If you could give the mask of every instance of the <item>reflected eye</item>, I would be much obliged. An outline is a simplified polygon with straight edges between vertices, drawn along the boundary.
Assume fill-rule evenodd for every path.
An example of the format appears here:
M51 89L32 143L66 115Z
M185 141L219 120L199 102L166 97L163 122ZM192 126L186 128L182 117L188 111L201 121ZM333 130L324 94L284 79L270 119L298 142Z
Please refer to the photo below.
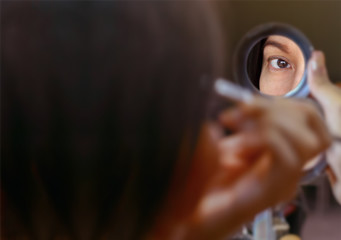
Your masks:
M274 58L276 59L272 59L270 62L271 66L276 69L279 69L290 68L291 66L288 62L284 60L279 58Z

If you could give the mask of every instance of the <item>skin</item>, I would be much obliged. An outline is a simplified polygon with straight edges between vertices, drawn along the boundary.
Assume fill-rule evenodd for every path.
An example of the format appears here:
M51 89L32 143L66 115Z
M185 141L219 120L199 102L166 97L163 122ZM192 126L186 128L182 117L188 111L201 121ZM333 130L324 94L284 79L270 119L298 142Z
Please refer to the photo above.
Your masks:
M302 172L302 167L306 161L319 152L327 148L330 143L330 137L322 119L314 107L303 101L298 102L290 99L277 99L270 102L265 99L258 98L251 104L241 104L236 108L222 113L220 120L220 126L234 130L235 134L227 137L222 134L221 127L208 123L203 125L188 177L180 184L178 176L180 168L176 170L166 202L157 219L154 227L146 239L221 239L232 233L245 222L252 219L258 212L281 201L289 199L295 194L297 185Z
M282 36L277 35L269 36L264 45L262 70L259 84L261 92L269 95L273 95L277 96L284 95L296 87L302 78L304 72L305 64L304 58L302 53L300 49L296 43L290 39Z
M314 51L308 65L308 82L312 95L320 104L324 112L325 118L331 134L335 136L341 137L341 89L331 82L328 76L326 67L324 54L319 51ZM329 166L328 173L334 195L338 202L341 204L341 142L334 141L332 147L327 152L327 159Z

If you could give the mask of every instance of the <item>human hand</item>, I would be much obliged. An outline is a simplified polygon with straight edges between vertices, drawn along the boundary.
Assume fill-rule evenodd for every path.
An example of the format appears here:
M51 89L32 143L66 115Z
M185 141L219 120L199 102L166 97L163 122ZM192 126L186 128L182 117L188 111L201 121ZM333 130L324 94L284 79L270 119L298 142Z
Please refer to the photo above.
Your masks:
M251 219L258 212L281 201L289 199L295 194L298 182L302 174L303 165L310 159L325 149L330 143L330 137L321 117L314 107L307 102L284 99L276 99L272 101L257 99L253 104L240 106L241 108L225 112L221 118L221 123L225 126L238 132L235 136L223 138L219 143L221 168L219 175L220 182L215 181L212 187L213 191L206 195L199 205L195 218L199 222L194 239L205 236L209 239L213 236L217 237L226 230L227 226L236 227L247 219ZM232 165L233 173L229 173ZM226 178L222 177L224 170Z
M220 138L216 143L218 151L217 163L211 164L216 160L211 158L209 162L210 168L206 163L205 168L210 174L200 174L207 176L203 182L203 177L191 180L206 189L197 197L198 201L192 201L194 207L188 214L178 219L168 220L166 224L158 223L165 226L169 231L164 232L153 239L219 239L233 232L243 223L252 219L254 215L266 208L272 206L281 201L291 198L296 191L297 184L301 176L304 163L330 145L330 137L323 120L315 108L307 102L287 99L275 99L270 101L266 99L256 98L252 104L242 104L237 108L224 112L221 116L220 123L225 127L236 131L235 135ZM185 188L179 205L173 205L173 212L186 205L187 199L193 196L193 184L190 188Z
M308 82L312 96L319 102L324 112L325 118L331 134L337 136L341 137L341 89L332 83L329 79L325 63L325 58L323 53L319 51L314 51L308 65ZM327 172L331 183L334 194L339 203L341 204L341 143L337 143L335 142L327 152L327 160L330 167Z

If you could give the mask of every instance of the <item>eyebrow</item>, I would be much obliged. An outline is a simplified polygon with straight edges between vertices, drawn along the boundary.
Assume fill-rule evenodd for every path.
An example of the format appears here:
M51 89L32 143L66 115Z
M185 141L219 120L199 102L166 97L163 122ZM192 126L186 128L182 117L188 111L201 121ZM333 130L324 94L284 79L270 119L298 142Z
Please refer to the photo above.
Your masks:
M267 46L271 46L275 47L288 54L289 54L289 50L287 46L283 44L276 41L271 40L267 40L264 45L264 49Z

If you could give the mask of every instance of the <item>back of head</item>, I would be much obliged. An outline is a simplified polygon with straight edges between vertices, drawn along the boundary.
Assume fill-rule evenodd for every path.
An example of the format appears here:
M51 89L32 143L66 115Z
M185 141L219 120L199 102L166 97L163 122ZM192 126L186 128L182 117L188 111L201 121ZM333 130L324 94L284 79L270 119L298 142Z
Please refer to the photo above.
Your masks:
M75 239L98 239L100 235L117 239L138 239L148 230L165 195L182 142L187 137L193 145L204 117L212 79L219 74L221 49L218 29L207 3L203 2L162 1L158 2L104 1L48 1L18 2L2 2L1 15L1 77L2 81L1 134L1 187L6 211L3 216L4 232L7 236L26 235L36 238L52 238L58 236L69 236Z

